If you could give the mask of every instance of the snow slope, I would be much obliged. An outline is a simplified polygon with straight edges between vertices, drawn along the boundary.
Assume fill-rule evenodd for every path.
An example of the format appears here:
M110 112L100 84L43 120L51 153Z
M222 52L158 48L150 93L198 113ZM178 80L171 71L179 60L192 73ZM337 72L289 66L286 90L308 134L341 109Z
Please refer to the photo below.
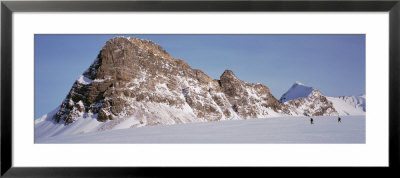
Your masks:
M336 110L339 114L340 115L365 115L366 111L366 100L365 95L361 95L359 96L349 96L331 97L327 97L328 100L332 102Z
M363 95L355 96L341 96L337 98L341 99L347 103L355 107L356 108L363 110L365 113L366 109L366 96L364 93Z
M85 118L80 118L75 122L67 126L63 124L57 123L52 119L55 114L58 110L59 109L56 109L48 114L47 114L36 120L35 121L35 130L34 128L35 135L35 139L40 138L51 137L61 135L70 135L89 132L93 132L95 131L103 125L107 123L105 121L104 123L96 121L96 115L94 116L89 116Z
M160 103L157 104L153 103L135 103L138 108L148 108L145 110L139 110L130 117L120 117L113 120L109 120L104 122L99 122L97 119L97 114L93 115L89 113L80 114L83 116L77 118L76 121L70 124L66 125L57 122L53 120L53 116L55 115L59 108L59 107L48 114L45 115L40 118L35 120L35 139L41 138L58 136L63 135L68 135L81 134L91 132L105 131L106 130L122 129L152 125L152 123L147 123L147 120L139 119L142 117L137 117L138 115L141 116L145 113L156 113L159 117L152 118L153 121L157 123L160 118L163 118L163 125L169 125L183 123L175 121L177 117L181 117L183 121L188 122L203 122L206 120L197 119L193 113L191 109L187 104L180 108L172 107L166 104ZM174 117L170 117L171 113L179 113Z
M62 123L56 123L52 118L59 109L60 107L45 115L40 118L35 120L35 139L43 140L43 138L82 134L101 131L121 129L157 125L162 122L162 125L170 125L194 122L207 122L207 120L197 119L191 107L187 103L181 108L172 106L162 103L150 103L132 102L131 105L137 108L148 108L144 110L138 110L129 117L119 117L103 122L99 122L97 119L97 114L85 113L81 113L79 118L73 123L66 126ZM351 115L365 115L365 95L358 96L325 97L331 102L337 113L329 115L335 116L338 115L344 116ZM317 97L321 95L317 89L313 89L298 82L293 85L292 89L287 92L293 98L308 95L307 98L299 98L291 100L285 103L287 106L292 106L289 104L298 100L299 104L293 104L297 107L290 108L293 116L302 116L305 111L311 108L309 105L315 105L322 106L321 103L309 103L308 99L314 102L318 100L312 98L313 94L318 93ZM268 114L262 117L258 115L258 118L273 117L285 117L294 118L280 113L277 113L271 109L267 108L264 108ZM150 119L153 123L150 122L146 119L139 119L144 116ZM181 97L184 98L187 94L185 90ZM249 96L256 95L247 90ZM174 115L173 118L171 113L180 113ZM308 93L310 88L312 93ZM160 116L155 118L154 115Z
M41 138L35 137L35 143L293 143L365 143L365 116L346 116L342 117L342 123L337 123L337 117L322 116L320 117L313 117L314 121L313 125L310 124L309 117L286 117L242 120L231 120L214 122L192 123L163 126L151 126L147 127L112 130L82 134L62 135L54 137L45 137Z
M288 101L300 98L305 98L309 96L314 90L314 88L306 86L303 84L299 82L295 82L289 90L285 93L284 93L280 99L280 102L283 103L284 103Z

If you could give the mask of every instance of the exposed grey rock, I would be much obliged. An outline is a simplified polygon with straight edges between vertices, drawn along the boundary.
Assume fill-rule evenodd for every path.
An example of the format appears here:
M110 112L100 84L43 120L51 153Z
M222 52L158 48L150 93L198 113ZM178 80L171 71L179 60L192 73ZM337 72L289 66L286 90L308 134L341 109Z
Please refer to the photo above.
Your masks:
M73 85L71 89L54 118L58 122L63 122L66 126L81 117L97 115L97 120L101 122L109 122L99 130L111 129L129 117L134 117L138 122L134 127L146 125L175 124L180 123L214 121L222 120L267 117L276 114L289 115L295 113L295 107L302 105L303 100L294 101L290 104L282 104L270 93L269 88L261 84L252 84L239 80L231 70L225 70L219 80L214 80L199 69L193 69L181 59L174 59L159 45L147 40L132 38L116 37L109 40L101 50L97 58L92 64ZM324 97L319 95L306 101L315 100L314 107L319 107L319 103L325 103L320 108L314 108L311 114L323 114L331 111L329 106L324 102Z

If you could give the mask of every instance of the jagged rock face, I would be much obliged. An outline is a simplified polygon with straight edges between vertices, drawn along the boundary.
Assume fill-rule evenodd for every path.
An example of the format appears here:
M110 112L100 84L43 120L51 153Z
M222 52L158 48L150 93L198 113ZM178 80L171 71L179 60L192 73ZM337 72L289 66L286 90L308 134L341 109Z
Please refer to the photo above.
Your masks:
M249 118L266 117L270 115L272 111L279 113L288 114L289 111L285 105L281 105L277 99L271 94L269 88L261 84L251 84L238 79L231 70L226 70L221 76L219 82L223 91L231 104L233 109L237 112L240 117L245 118Z
M105 123L97 130L108 130L114 128L124 121L129 121L131 127L138 127L148 125L165 125L192 122L200 122L235 119L268 117L278 115L300 115L296 107L316 106L306 112L312 115L324 114L334 112L323 96L317 95L302 100L292 101L288 104L282 104L270 93L269 88L261 84L252 84L240 80L228 69L221 75L220 80L213 80L199 69L193 69L181 59L174 59L159 45L147 40L133 38L115 37L107 42L100 52L97 58L93 63L76 81L54 117L55 122L63 122L66 126L80 118L91 117Z
M292 115L296 115L296 114L300 115L311 116L327 116L338 115L338 114L333 105L318 89L313 89L311 93L306 97L302 97L285 102L285 105L287 105L292 113Z
M290 115L295 115L316 116L325 116L336 115L338 114L333 105L318 89L312 87L306 86L299 82L295 82L288 91L284 93L280 99L280 102L287 106L290 112Z
M94 62L89 68L89 69L85 71L83 75L78 78L74 83L70 91L67 96L62 103L58 112L54 115L56 122L65 121L65 124L69 124L73 122L78 118L83 116L83 114L88 112L90 107L92 111L100 105L89 105L95 101L90 102L89 96L89 92L91 91L92 87L98 81L92 82L96 77L98 67L101 65L100 54ZM96 102L97 101L102 101L102 96L98 95ZM93 97L93 93L92 95L90 97Z
M108 41L101 51L96 60L74 84L72 88L55 117L56 122L63 121L67 124L74 122L79 117L97 114L98 121L113 120L114 124L110 124L106 127L111 127L131 116L137 118L144 125L172 124L199 121L211 121L238 118L221 89L218 82L197 69L193 69L181 59L174 59L160 46L150 41L131 38L117 37Z

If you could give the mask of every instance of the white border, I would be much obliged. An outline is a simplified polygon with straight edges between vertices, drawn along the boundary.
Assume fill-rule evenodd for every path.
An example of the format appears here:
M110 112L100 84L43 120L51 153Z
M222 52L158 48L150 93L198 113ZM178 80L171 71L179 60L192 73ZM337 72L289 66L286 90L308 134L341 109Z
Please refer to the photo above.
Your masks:
M388 13L263 13L259 12L255 13L104 13L18 13L14 14L13 25L13 166L19 167L28 166L52 166L56 167L79 166L388 166ZM366 74L367 114L366 119L366 144L186 144L55 144L33 144L33 85L33 51L34 37L36 33L79 34L130 34L134 33L149 34L191 34L195 33L208 34L224 34L228 33L241 34L366 34L366 49L367 53Z

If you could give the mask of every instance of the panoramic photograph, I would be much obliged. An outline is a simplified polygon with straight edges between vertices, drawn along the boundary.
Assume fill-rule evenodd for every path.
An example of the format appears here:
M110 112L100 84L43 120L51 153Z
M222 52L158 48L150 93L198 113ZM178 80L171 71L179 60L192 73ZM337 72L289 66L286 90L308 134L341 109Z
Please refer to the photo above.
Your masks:
M36 34L34 38L34 123L34 143L39 144L118 144L122 143L131 144L293 144L366 144L366 83L365 34L145 34Z

